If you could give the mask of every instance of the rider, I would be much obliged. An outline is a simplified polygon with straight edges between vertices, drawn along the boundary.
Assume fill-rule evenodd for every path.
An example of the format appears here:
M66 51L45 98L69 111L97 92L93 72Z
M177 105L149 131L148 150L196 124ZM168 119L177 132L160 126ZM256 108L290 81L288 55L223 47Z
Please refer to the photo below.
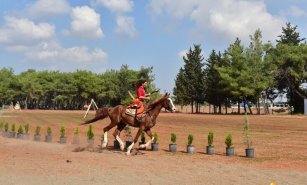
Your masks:
M145 99L149 100L150 98L151 93L150 95L150 93L146 93L147 81L145 80L140 80L139 82L138 80L136 91L137 97L133 103L132 104L131 103L129 107L133 108L137 108L142 107Z

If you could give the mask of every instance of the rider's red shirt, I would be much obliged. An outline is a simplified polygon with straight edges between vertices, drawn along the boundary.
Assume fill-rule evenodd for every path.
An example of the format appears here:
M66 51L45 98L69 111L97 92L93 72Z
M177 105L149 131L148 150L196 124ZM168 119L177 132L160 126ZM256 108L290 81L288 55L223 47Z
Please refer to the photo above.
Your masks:
M144 98L146 93L144 88L145 87L141 86L137 89L137 97L139 100L143 101L145 100L140 98L142 95Z

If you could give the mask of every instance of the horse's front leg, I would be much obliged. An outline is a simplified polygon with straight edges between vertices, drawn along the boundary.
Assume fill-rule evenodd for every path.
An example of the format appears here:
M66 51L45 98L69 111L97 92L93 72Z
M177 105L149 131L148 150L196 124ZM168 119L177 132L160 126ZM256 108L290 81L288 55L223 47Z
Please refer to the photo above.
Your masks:
M154 138L152 135L152 133L150 129L146 129L145 131L146 133L150 138L150 139L146 144L142 144L141 143L140 148L146 148L153 142Z
M130 155L131 150L136 142L137 142L139 137L144 129L144 126L140 126L138 131L135 137L133 142L127 149L127 150L126 154L129 155Z

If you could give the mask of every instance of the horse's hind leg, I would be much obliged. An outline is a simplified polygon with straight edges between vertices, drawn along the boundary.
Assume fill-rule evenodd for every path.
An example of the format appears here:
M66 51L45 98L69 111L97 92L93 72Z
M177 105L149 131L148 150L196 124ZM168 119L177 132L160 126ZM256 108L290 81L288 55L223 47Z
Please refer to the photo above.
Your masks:
M103 128L104 136L102 146L102 148L105 148L107 146L108 140L108 136L107 138L108 132L108 131L117 125L115 122L111 122L107 127Z
M120 138L119 135L121 131L125 128L126 124L122 122L120 122L117 126L117 128L114 132L113 134L114 138L118 141L120 145L120 148L123 152L124 148L124 144Z

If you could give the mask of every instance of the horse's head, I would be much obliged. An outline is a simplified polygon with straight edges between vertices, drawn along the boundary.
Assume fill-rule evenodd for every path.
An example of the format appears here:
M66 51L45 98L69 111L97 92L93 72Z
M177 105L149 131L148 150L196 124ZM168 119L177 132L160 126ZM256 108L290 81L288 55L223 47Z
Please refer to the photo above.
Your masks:
M172 99L168 96L171 94L167 93L164 95L164 99L165 99L162 104L162 107L169 111L174 112L175 112L176 108L174 105Z

